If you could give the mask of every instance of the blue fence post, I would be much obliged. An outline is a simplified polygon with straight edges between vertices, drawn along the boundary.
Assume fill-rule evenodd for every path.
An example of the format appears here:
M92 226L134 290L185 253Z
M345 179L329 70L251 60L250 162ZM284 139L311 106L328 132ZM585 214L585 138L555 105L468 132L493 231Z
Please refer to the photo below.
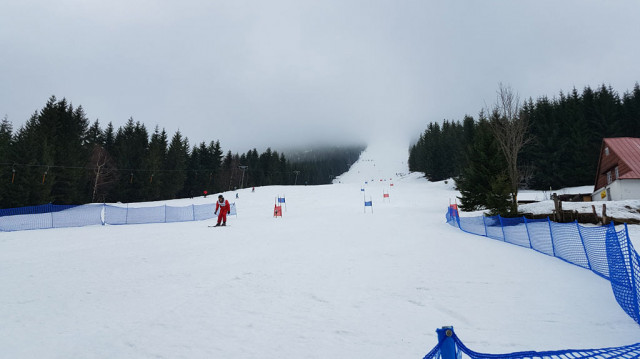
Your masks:
M547 217L548 222L549 226L550 236L552 248L552 252L554 257L556 257L554 240L552 228L552 222L551 222L549 217Z
M634 263L633 259L634 259L636 253L632 250L632 246L628 234L628 230L626 222L625 225L625 230L626 242L628 251L629 259L630 275L631 279L633 296L634 302L634 313L637 318L633 318L638 322L640 321L640 312L638 300L638 293L637 284L635 280L635 272ZM611 226L613 230L613 234L617 236L613 222L611 222Z
M438 336L438 340L440 344L440 357L443 359L456 359L457 357L455 341L453 339L453 326L445 326L440 329L436 329Z
M590 264L590 260L588 255L586 246L585 245L584 239L581 232L579 224L577 220L575 220L575 224L576 224L579 236L580 237L583 248L589 269L592 270L592 268Z
M485 236L488 237L488 233L486 223L486 216L483 214L482 216L484 228L485 230Z
M499 214L498 217L501 227L503 235L503 241L507 242L506 241L506 236L504 231L504 227L503 223L502 218Z
M532 247L531 238L528 226L527 218L523 216L524 221L527 234L529 241L529 245L531 249Z

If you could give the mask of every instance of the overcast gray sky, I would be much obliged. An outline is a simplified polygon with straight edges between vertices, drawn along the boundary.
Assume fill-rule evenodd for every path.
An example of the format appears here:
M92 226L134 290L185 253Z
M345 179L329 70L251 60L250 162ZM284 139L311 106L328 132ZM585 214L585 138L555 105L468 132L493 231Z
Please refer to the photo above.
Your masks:
M632 89L640 79L640 1L634 0L499 0L422 0L331 0L313 1L291 0L182 0L178 1L128 0L15 0L0 4L0 117L6 114L16 130L53 95L83 106L90 121L99 120L103 128L111 121L117 129L131 117L145 124L151 133L156 125L173 135L178 130L194 144L220 139L223 149L242 153L250 149L279 148L322 142L337 143L363 142L379 136L418 136L431 121L461 120L466 113L475 116L488 103L493 103L499 82L512 87L522 97L557 96L559 92L608 84L621 93Z

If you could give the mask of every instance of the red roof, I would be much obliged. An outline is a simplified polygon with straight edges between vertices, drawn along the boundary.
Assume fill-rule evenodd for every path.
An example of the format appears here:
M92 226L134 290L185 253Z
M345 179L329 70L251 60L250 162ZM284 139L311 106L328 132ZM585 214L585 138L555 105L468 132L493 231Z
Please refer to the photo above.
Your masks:
M619 177L622 179L640 179L640 138L621 137L619 138L605 138L604 140L605 146L608 146L610 151L617 155L620 161L624 162L630 170Z

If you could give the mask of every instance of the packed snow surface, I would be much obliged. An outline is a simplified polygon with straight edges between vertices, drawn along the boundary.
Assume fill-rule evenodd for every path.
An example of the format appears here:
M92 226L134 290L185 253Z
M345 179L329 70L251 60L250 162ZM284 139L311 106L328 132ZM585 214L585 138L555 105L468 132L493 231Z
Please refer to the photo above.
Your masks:
M610 347L640 342L640 327L616 303L609 282L589 271L532 250L465 233L444 223L447 206L458 195L451 181L430 183L419 175L408 173L406 148L370 147L345 175L337 177L332 185L260 187L225 193L225 197L236 204L239 215L231 217L227 228L208 228L214 221L36 230L0 234L0 358L422 358L437 342L435 328L451 324L468 347L481 352L500 353L518 351ZM273 218L273 208L278 196L286 198L283 218ZM172 201L173 206L215 201L216 196ZM364 207L364 200L373 200L373 207Z

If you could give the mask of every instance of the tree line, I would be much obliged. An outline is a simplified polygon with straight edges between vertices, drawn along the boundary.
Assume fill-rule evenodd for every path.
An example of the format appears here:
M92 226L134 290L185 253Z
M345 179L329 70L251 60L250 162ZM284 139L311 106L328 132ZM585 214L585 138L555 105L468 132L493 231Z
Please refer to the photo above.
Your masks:
M270 148L260 154L255 148L243 154L224 152L219 140L190 146L189 140L178 131L171 137L157 126L150 134L145 125L130 118L125 125L115 129L111 122L103 129L97 119L91 124L82 107L75 107L65 99L59 100L53 95L41 110L35 112L24 125L15 131L6 116L0 123L0 208L9 208L49 203L60 204L80 204L94 202L130 202L163 200L196 196L255 186L307 184L313 185L330 183L333 177L346 171L362 150L360 146L337 148L327 156L290 161L281 153Z
M530 98L519 106L514 117L526 124L522 146L517 153L517 188L545 190L594 184L602 139L606 137L640 137L640 86L636 83L633 90L620 95L609 86L602 85L594 90L587 86L580 92L575 89L568 93L561 92L554 99L543 96L534 101ZM509 174L509 158L502 149L494 127L506 117L494 107L480 110L477 120L467 114L462 121L444 121L440 123L431 123L410 149L409 164L410 170L422 172L432 181L454 178L461 193L461 205L464 210L492 209L494 213L509 214L518 211L508 203L515 202L517 193L511 189Z

